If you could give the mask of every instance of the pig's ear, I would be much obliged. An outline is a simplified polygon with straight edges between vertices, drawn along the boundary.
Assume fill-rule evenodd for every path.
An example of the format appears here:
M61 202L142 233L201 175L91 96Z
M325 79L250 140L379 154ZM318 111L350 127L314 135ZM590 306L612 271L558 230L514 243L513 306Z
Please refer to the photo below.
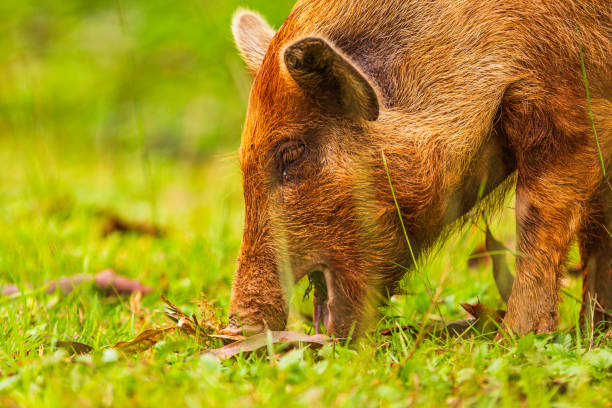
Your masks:
M377 120L379 113L379 101L375 90L363 73L346 57L332 47L329 43L322 39L314 37L308 37L299 40L288 47L284 54L284 62L290 75L305 93L315 99L323 108L332 113L360 117L370 121Z
M235 12L232 22L232 31L236 45L252 76L256 74L263 60L275 32L261 16L253 12L244 9L240 9Z

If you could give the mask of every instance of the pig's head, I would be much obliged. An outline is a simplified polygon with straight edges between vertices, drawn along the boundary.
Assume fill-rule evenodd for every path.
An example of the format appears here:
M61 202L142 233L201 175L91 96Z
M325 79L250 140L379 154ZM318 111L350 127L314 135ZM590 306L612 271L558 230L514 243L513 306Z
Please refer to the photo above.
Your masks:
M253 82L240 150L245 206L244 232L233 285L229 324L224 333L255 333L264 329L283 330L288 319L288 290L295 281L307 275L315 282L314 324L317 331L320 323L337 336L347 336L353 329L357 334L364 329L364 320L369 312L368 299L372 298L372 288L387 286L379 276L398 278L390 257L398 249L391 247L401 241L396 225L394 209L376 204L380 198L368 180L373 179L367 161L374 157L381 162L380 148L368 142L379 114L379 97L370 80L348 58L325 39L280 31L276 34L258 15L240 10L234 18L233 31L237 45L253 78ZM375 179L388 188L384 172ZM394 270L381 273L383 268Z

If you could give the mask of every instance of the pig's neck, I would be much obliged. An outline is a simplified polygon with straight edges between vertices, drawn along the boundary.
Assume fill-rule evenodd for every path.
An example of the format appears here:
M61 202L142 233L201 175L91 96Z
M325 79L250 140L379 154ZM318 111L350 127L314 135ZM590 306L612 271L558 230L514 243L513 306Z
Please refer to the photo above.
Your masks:
M382 156L383 152L386 159L388 172L405 225L420 249L426 249L448 225L465 216L481 200L503 183L514 170L513 160L499 132L494 128L489 128L481 123L492 123L476 116L473 112L465 117L475 119L474 123L464 123L465 127L459 127L454 120L446 123L397 112L386 112L377 122L372 124L369 143L373 148L370 155L372 168L377 168L377 194L383 201L390 215L397 217L395 202L392 197Z

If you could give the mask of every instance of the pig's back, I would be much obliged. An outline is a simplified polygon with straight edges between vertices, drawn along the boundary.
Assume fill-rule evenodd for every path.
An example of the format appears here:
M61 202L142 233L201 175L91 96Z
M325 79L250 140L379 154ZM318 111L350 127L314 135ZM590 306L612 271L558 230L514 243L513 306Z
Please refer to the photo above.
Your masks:
M538 63L545 62L548 71L552 68L562 71L568 63L573 69L579 61L577 30L581 32L582 45L586 61L592 65L593 86L602 89L612 76L612 40L611 9L608 1L592 0L581 5L571 1L468 1L446 0L433 1L411 0L331 1L327 0L298 1L279 33L279 46L300 36L315 35L326 37L355 61L358 66L373 79L380 91L386 107L414 111L463 95L475 93L481 98L498 98L497 89L526 75L525 70L534 70L529 74L538 75Z

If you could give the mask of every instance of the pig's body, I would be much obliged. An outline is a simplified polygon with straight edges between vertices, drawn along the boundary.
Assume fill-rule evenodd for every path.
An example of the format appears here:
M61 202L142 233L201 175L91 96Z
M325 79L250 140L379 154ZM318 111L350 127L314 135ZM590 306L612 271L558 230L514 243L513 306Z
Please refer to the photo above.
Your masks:
M588 111L581 68L580 39L589 81L591 103L602 156L608 166L612 158L612 12L607 1L394 1L300 1L276 34L256 15L239 11L233 25L236 41L254 78L240 152L246 208L244 236L235 280L229 331L284 328L287 317L287 287L306 274L322 272L329 293L315 292L315 324L320 320L333 333L345 336L353 327L359 332L367 328L368 318L381 293L394 288L404 271L395 264L410 265L412 257L400 224L382 158L384 152L402 216L415 256L427 250L446 228L465 215L484 196L502 184L507 187L516 172L518 251L528 255L517 260L517 273L504 325L517 333L550 331L556 327L559 272L574 234L578 234L586 267L585 300L596 298L604 308L612 308L612 242L604 227L612 231L612 189L604 178Z

